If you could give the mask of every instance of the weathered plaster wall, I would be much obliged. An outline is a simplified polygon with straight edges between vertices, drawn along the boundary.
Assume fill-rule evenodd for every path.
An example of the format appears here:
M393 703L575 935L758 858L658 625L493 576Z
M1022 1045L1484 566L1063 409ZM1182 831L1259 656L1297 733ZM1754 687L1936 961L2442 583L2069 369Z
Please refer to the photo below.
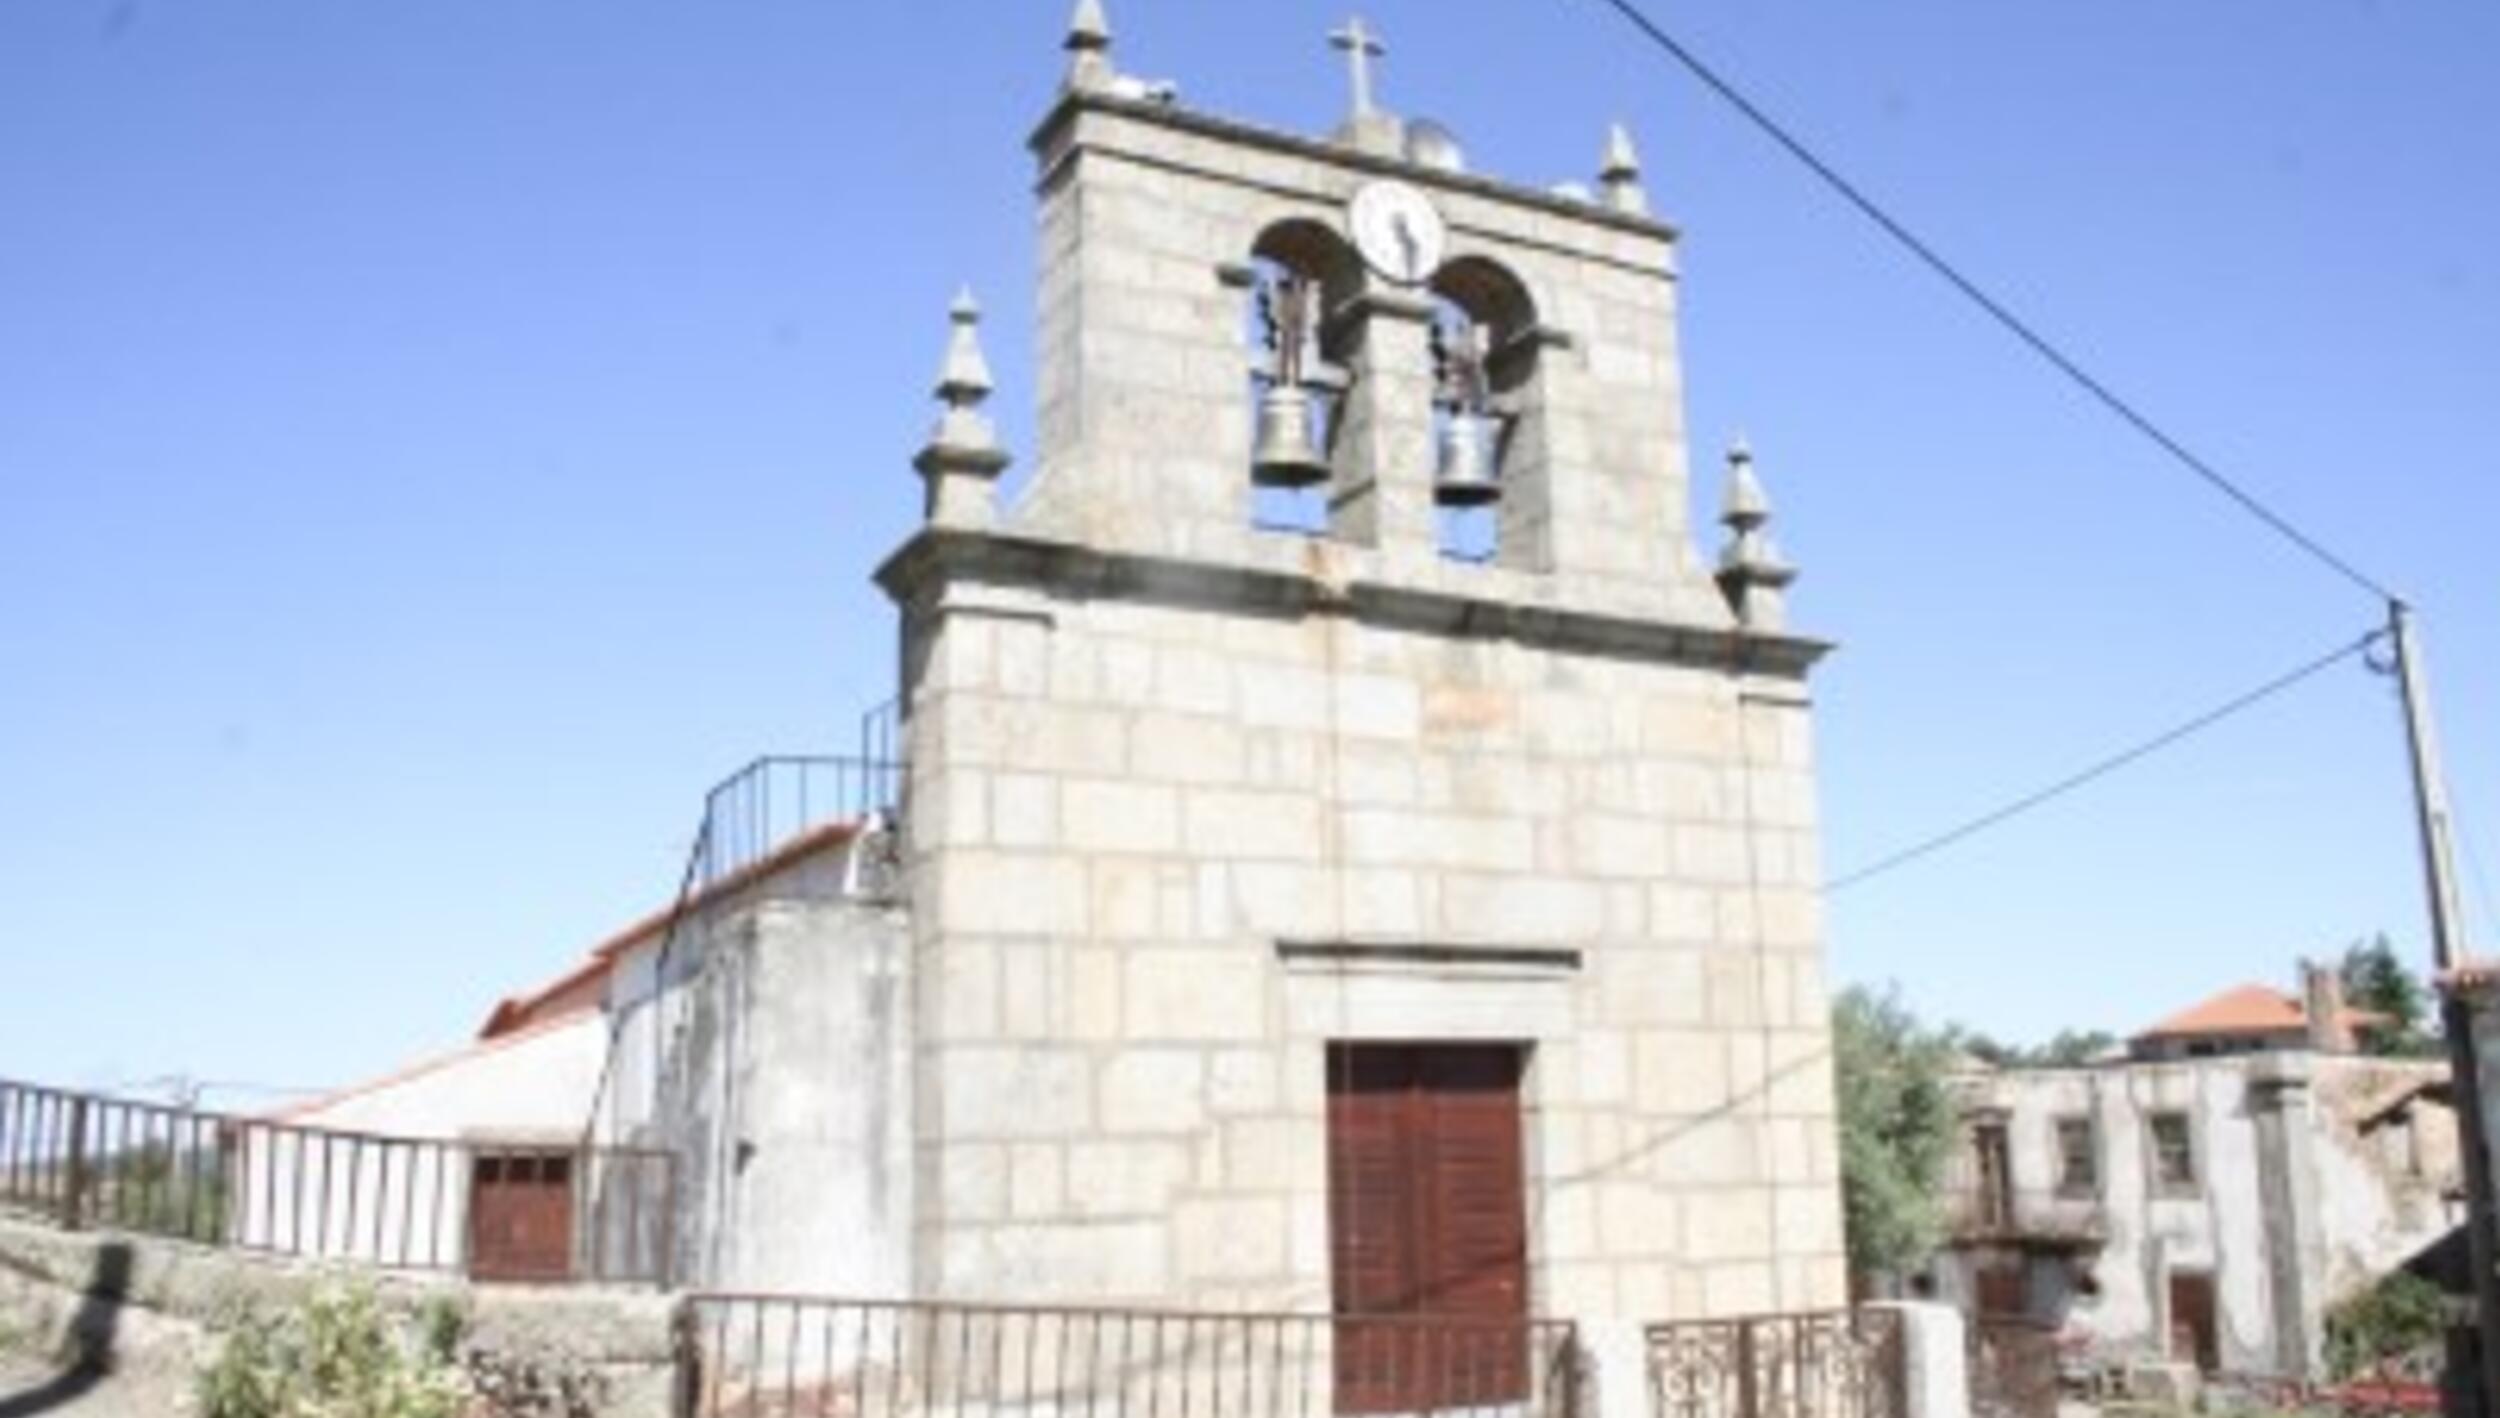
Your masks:
M2105 1243L2080 1253L2093 1281L2086 1294L2071 1267L2042 1260L2029 1264L2031 1311L2059 1321L2109 1358L2167 1353L2171 1326L2167 1278L2176 1269L2214 1276L2220 1358L2225 1370L2253 1373L2297 1372L2315 1365L2325 1308L2436 1239L2453 1223L2436 1194L2457 1176L2453 1119L2435 1104L2417 1105L2422 1176L2408 1171L2411 1144L2359 1123L2378 1104L2440 1075L2441 1065L2318 1055L2302 1051L2193 1060L2138 1061L2075 1069L2017 1070L1969 1077L1959 1086L1964 1105L2004 1110L2017 1212L2024 1228L2071 1232L2087 1222L2105 1229ZM2100 1162L2100 1188L2089 1198L2056 1195L2056 1120L2079 1115L2094 1119ZM2168 1110L2188 1115L2197 1165L2196 1185L2174 1193L2156 1182L2149 1119ZM1978 1267L2014 1260L2009 1248L1965 1245L1938 1272L1948 1296L1975 1305ZM1948 1184L1966 1215L1978 1183L1968 1149L1956 1154ZM2281 1109L2279 1128L2266 1123L2268 1107Z
M844 897L841 873L816 873L768 883L685 924L669 951L666 991L650 990L660 967L656 945L619 961L616 1058L603 1127L612 1137L671 1148L679 1160L674 1208L681 1282L718 1289L768 1289L877 1296L905 1294L912 1191L909 955L900 914L887 905Z

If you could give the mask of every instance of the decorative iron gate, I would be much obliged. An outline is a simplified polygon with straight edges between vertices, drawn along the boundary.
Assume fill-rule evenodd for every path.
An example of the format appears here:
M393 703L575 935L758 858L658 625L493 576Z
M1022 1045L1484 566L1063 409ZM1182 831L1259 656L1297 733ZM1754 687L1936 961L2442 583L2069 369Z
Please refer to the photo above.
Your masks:
M1903 1418L1905 1373L1902 1316L1897 1310L1861 1309L1659 1324L1647 1329L1648 1368L1654 1418Z

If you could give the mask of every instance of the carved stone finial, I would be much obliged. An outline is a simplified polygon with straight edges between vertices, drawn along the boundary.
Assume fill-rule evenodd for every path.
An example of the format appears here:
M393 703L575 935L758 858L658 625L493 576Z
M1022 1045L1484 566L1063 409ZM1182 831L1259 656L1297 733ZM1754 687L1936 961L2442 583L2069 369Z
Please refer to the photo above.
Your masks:
M996 518L996 479L1010 461L981 405L992 390L992 377L978 338L979 309L967 287L958 293L949 310L951 332L934 393L944 407L928 441L913 462L927 485L926 517L934 523L985 528Z
M1649 212L1646 194L1640 180L1640 163L1628 130L1621 122L1610 125L1599 174L1599 185L1605 205L1615 210L1636 215L1645 215Z
M1112 38L1101 0L1077 0L1064 42L1070 57L1064 85L1073 90L1095 91L1109 87L1115 75L1109 56Z
M1721 520L1731 534L1721 553L1716 580L1744 630L1778 633L1785 627L1785 590L1795 579L1798 571L1784 560L1765 529L1772 516L1771 505L1753 469L1752 452L1740 437L1726 455L1728 468Z

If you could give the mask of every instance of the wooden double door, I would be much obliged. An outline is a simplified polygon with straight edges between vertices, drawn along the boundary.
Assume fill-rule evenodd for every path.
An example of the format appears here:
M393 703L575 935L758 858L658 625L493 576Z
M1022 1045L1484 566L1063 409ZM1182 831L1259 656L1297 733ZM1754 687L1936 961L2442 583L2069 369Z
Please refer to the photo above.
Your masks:
M1329 1046L1328 1101L1332 1294L1336 1325L1336 1407L1343 1413L1415 1412L1518 1401L1529 1389L1525 1198L1520 1091L1525 1051L1515 1045L1342 1043Z

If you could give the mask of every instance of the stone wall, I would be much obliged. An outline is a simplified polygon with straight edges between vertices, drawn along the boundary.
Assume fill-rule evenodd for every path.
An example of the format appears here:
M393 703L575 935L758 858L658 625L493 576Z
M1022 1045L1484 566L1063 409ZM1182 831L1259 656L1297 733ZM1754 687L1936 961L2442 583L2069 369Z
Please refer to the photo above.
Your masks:
M1324 1044L1331 1039L1511 1039L1531 1046L1526 1095L1534 1308L1577 1317L1723 1314L1839 1303L1843 1288L1807 713L1792 683L1318 614L1267 615L1126 597L1018 594L992 584L974 601L910 617L913 926L919 949L921 1293L1325 1307L1328 1297Z
M118 1233L71 1232L0 1215L0 1363L11 1374L43 1374L53 1401L80 1403L79 1411L134 1415L185 1412L197 1366L212 1354L219 1334L245 1312L275 1313L301 1304L319 1286L338 1282L350 1272ZM384 1303L407 1311L436 1298L452 1300L467 1314L466 1343L496 1363L591 1375L605 1396L602 1418L671 1418L675 1371L673 1301L663 1296L618 1292L468 1286L451 1280L393 1277L376 1282ZM81 1374L82 1361L101 1365L101 1373ZM0 1407L19 1395L0 1390Z

